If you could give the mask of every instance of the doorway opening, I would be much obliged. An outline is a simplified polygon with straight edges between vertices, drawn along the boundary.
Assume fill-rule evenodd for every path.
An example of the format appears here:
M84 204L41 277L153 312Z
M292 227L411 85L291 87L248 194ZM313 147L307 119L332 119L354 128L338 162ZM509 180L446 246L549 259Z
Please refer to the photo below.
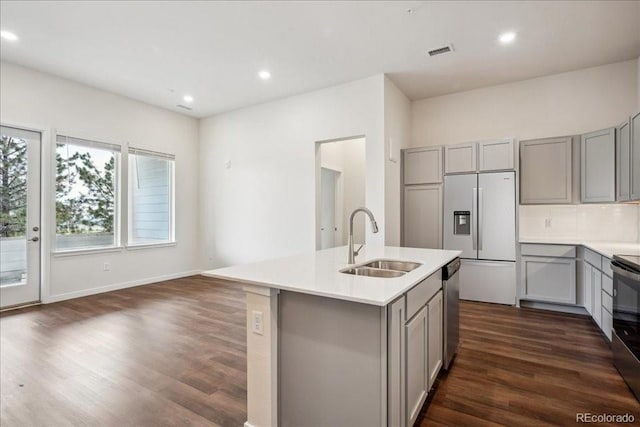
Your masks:
M349 229L349 216L354 209L365 205L365 183L366 175L365 148L366 144L364 135L336 140L317 142L316 147L316 249L323 249L347 245ZM364 244L365 238L365 219L362 215L355 218L353 231L355 244Z

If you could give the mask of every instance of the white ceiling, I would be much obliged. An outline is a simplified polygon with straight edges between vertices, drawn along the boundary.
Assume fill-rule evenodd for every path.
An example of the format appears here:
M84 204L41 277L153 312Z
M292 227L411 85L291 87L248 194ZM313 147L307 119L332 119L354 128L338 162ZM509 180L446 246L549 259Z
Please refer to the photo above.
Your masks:
M634 58L640 56L640 1L470 2L162 2L4 1L0 3L0 26L19 35L19 42L2 41L0 58L174 110L186 93L194 96L192 116L201 117L386 72L412 100ZM451 42L455 46L455 53L429 58L425 51ZM515 30L519 36L512 46L500 46L496 37L505 30ZM256 75L261 68L270 70L273 78L262 82Z

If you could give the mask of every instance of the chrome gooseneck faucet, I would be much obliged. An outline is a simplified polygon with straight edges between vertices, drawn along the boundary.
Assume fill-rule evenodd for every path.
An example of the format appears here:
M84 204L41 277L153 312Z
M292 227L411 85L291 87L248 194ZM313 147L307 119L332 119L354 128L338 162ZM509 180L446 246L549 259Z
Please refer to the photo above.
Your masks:
M349 221L348 251L348 264L355 264L355 258L364 245L364 244L360 246L357 250L354 250L353 233L353 222L355 215L359 212L363 212L369 217L371 224L372 232L375 233L379 232L377 224L373 215L371 211L365 207L361 207L356 209L351 213Z

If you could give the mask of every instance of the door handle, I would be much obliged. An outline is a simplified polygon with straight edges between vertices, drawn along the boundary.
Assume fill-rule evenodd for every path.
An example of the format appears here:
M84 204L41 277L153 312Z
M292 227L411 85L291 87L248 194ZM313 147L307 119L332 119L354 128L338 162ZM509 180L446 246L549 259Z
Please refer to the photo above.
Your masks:
M39 241L39 237L36 236L36 237L31 238L30 240L34 242L38 242Z
M478 249L481 250L483 249L483 188L479 188L478 191L478 245Z
M477 249L477 232L476 227L473 226L476 221L476 217L477 195L477 188L473 188L472 195L472 202L471 219L470 217L471 223L472 245L472 249L475 250Z

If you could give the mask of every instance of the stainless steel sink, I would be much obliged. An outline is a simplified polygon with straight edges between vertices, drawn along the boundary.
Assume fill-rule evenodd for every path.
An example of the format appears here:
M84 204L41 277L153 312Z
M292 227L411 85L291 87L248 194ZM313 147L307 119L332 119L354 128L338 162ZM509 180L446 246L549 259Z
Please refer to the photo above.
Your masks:
M383 278L395 278L403 276L406 272L385 269L371 268L362 266L364 267L355 267L340 271L343 273L361 276L365 276Z
M421 266L423 264L412 262L401 261L391 260L375 260L377 261L372 261L365 264L361 267L366 267L379 269L392 270L402 272L409 272Z

